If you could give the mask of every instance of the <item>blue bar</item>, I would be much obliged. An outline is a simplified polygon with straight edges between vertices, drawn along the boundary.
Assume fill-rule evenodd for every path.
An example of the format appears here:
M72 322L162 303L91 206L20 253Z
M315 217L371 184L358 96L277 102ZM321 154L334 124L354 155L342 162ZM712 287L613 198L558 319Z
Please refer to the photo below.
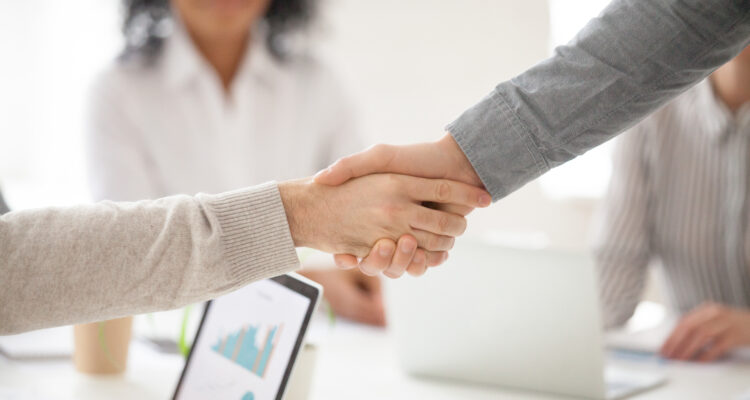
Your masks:
M236 362L247 370L251 371L258 355L258 350L255 345L257 330L257 328L250 326L243 339Z
M239 334L239 331L238 333L232 334L231 334L227 337L227 341L225 346L224 349L223 355L227 358L231 360Z
M265 344L258 369L256 372L257 375L261 377L263 376L269 356L273 347L272 342L276 332L277 327L273 327L268 336Z

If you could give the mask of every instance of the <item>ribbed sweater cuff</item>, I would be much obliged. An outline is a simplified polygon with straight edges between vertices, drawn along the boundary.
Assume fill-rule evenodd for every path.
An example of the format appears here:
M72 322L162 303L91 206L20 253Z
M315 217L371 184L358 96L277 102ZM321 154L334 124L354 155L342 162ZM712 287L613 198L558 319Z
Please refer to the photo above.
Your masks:
M210 196L205 204L212 210L219 222L221 229L221 235L226 259L229 265L231 278L244 282L249 282L280 275L297 269L300 264L289 228L285 211L276 182L270 182L257 186Z

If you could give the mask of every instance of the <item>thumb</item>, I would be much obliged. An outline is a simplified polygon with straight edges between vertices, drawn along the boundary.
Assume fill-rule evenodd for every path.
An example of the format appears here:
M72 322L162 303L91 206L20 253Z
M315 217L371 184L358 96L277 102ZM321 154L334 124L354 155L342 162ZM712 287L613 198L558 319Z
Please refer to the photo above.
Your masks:
M393 171L387 171L386 168L395 155L395 148L391 146L379 144L371 147L363 151L340 159L327 168L317 173L313 178L315 183L323 184L333 186L339 185L351 179L375 173L388 172L395 172Z

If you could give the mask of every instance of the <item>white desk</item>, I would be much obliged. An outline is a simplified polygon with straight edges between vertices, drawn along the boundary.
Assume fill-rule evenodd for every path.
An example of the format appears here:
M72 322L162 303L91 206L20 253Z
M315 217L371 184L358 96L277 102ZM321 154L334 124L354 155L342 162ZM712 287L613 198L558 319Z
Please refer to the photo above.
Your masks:
M468 399L554 399L554 396L414 378L405 375L399 368L397 358L386 331L347 323L339 321L320 341L315 378L310 400L363 399ZM123 376L109 377L91 377L77 373L70 362L11 362L0 357L0 400L51 399L166 399L170 397L182 367L182 357L159 354L142 344L133 342L127 371ZM656 399L738 399L740 395L750 390L750 363L723 362L711 365L668 363L662 366L670 381L664 386L635 397L639 400Z

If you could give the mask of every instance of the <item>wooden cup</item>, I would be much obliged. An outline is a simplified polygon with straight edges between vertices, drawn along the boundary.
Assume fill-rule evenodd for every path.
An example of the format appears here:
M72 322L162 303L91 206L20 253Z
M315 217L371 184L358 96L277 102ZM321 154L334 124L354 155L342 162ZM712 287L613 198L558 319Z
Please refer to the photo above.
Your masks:
M91 374L116 374L123 373L126 368L132 325L132 316L111 320L74 326L74 337L75 347L73 358L76 369L81 372Z

